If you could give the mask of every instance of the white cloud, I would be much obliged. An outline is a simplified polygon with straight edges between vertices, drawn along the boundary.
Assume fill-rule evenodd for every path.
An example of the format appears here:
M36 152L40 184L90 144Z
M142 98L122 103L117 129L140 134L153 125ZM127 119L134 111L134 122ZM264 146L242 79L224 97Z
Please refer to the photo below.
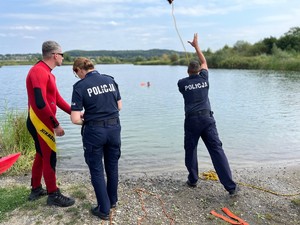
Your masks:
M7 38L8 39L13 37L17 37L19 35L12 33L1 33L0 36L1 37Z
M252 4L259 5L268 5L281 4L288 3L288 1L286 0L247 0L247 4L250 5L254 5ZM242 0L241 0L237 2L244 3L246 2Z
M40 26L33 26L27 25L24 25L20 26L13 26L8 29L13 30L18 30L33 31L41 31L48 30L48 28Z
M222 6L224 7L213 5L208 7L204 5L199 5L195 6L184 6L176 8L175 7L174 14L177 15L183 15L191 17L197 16L198 17L202 16L215 15L221 15L228 14L232 12L241 10L241 6L240 5L228 6Z
M164 48L183 50L175 28L171 10L174 6L174 13L179 31L184 43L192 38L193 32L198 32L201 44L205 48L209 47L214 50L221 48L226 44L231 45L237 41L242 40L254 43L265 37L274 36L278 37L288 31L291 27L299 26L300 16L300 0L230 0L226 1L214 0L207 1L193 0L175 0L172 6L165 0L50 0L44 1L36 0L24 1L18 0L19 4L15 4L11 1L0 2L6 7L0 7L0 31L1 43L12 47L8 50L14 52L20 50L25 39L40 43L46 39L55 39L69 49L105 49L109 50Z
M106 4L113 4L117 3L121 4L136 3L137 1L135 0L75 0L77 1L71 0L47 0L49 1L44 1L41 3L51 5L58 5L56 4L63 5L73 5L71 6L78 5L85 5L90 7L93 4L101 3ZM154 3L158 1L156 0L138 0L138 4L139 3Z
M54 16L52 15L48 15L37 13L2 13L1 15L0 13L0 17L4 19L9 18L7 19L14 20L20 20L20 22L26 20L31 20L36 22L48 20L54 19Z

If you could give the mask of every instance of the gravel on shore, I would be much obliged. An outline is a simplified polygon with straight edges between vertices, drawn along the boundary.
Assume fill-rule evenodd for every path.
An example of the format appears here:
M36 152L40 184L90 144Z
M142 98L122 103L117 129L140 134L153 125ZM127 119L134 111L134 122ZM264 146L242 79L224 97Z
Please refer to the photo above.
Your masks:
M148 225L164 224L199 225L230 224L210 214L213 209L218 213L226 216L221 210L224 206L251 225L267 224L274 225L300 225L300 165L266 165L246 168L232 168L234 180L238 182L241 190L237 196L230 197L219 181L205 180L199 180L197 188L191 188L186 185L187 171L172 172L165 174L154 173L150 174L144 173L132 175L120 175L120 180L118 192L119 198L117 208L112 210L110 221L103 221L90 213L91 206L96 203L94 191L90 182L89 171L60 171L57 175L59 186L63 194L73 196L76 200L76 204L68 208L50 207L46 205L46 197L29 204L29 207L20 207L9 214L8 219L0 224L6 225L69 224L88 225L105 224L131 225L135 224ZM16 185L28 186L28 195L29 193L30 176L17 176L19 177L0 176L0 188L9 187Z

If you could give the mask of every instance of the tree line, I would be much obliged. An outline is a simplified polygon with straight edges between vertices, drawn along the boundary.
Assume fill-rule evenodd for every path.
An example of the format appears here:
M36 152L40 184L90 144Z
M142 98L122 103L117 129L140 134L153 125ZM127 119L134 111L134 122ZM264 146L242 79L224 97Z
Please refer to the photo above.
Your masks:
M231 47L226 45L221 49L214 52L210 49L203 51L210 68L241 69L254 69L277 70L300 71L300 27L294 27L279 38L273 37L269 37L255 43L251 44L245 41L238 41ZM187 65L190 60L197 60L197 54L190 52L184 52L162 49L152 49L148 50L134 50L112 51L107 50L91 51L75 50L64 52L64 64L72 64L76 57L82 56L91 58L95 64L123 64L128 63L136 65ZM32 64L41 59L41 54L7 54L5 55L0 55L0 65L25 64Z

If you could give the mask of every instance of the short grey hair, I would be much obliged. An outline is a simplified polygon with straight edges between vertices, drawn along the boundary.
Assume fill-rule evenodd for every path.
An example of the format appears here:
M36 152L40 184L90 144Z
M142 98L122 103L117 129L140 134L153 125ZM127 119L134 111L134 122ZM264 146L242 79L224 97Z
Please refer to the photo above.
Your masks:
M50 58L52 54L53 53L54 53L61 50L61 47L57 42L53 41L45 41L42 45L42 52L43 58Z
M200 69L200 65L198 61L191 61L189 64L188 69L188 73L191 74L195 74L199 73Z

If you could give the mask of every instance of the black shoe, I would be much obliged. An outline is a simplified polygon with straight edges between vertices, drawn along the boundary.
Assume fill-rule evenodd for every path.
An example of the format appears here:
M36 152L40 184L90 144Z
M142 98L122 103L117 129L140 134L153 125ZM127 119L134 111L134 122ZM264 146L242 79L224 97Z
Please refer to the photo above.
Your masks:
M234 190L230 190L229 192L229 196L232 197L233 197L237 196L239 191L240 191L240 189L238 185L237 184Z
M108 220L110 219L109 214L105 214L99 211L99 207L98 206L96 207L92 207L91 210L92 214L96 216L97 216L103 220Z
M31 192L28 198L29 201L33 201L38 199L43 196L47 195L47 191L46 190L42 188L42 185L34 189L31 189Z
M191 183L188 179L186 183L189 187L193 187L193 188L197 187L197 182L193 183Z
M71 198L65 196L61 194L60 190L59 189L55 192L51 193L48 195L47 204L48 205L50 206L53 205L61 207L68 207L74 204L75 202L75 200Z

